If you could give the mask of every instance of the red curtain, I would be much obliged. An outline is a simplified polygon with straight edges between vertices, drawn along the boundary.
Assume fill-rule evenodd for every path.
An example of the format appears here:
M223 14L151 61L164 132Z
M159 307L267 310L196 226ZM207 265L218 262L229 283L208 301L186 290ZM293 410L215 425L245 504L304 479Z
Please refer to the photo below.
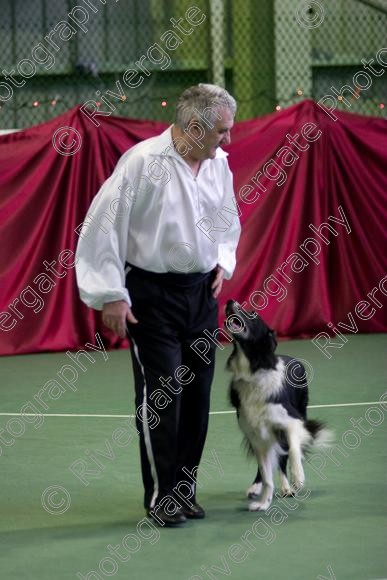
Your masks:
M326 324L331 323L343 332L382 332L387 330L386 283L386 239L387 145L386 120L336 112L336 122L313 101L307 100L285 110L257 119L236 123L228 150L242 222L242 235L237 255L238 263L233 279L225 283L221 299L221 313L226 299L233 298L254 306L280 336L295 337L313 336L320 331L331 332ZM88 342L95 344L95 333L99 332L106 347L126 346L128 342L119 340L102 325L100 313L90 310L79 300L72 257L78 238L77 231L96 192L112 171L121 154L136 143L161 132L167 126L163 123L112 117L95 117L101 126L97 127L77 107L51 121L20 132L0 137L0 223L2 246L0 261L0 354L6 355L46 351L79 350ZM71 141L77 152L71 156ZM215 226L225 225L220 217Z

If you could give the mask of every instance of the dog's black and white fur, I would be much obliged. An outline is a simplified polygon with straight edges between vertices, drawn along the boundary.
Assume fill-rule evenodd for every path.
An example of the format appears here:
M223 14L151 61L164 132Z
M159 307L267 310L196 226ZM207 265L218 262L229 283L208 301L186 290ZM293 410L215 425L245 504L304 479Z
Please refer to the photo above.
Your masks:
M226 307L227 320L226 327L233 339L234 349L227 362L227 368L233 375L230 387L230 401L236 409L239 425L245 436L248 449L256 456L259 465L257 475L253 484L247 491L248 497L256 499L249 504L250 511L267 510L271 504L274 492L273 469L279 467L281 490L281 495L292 495L303 486L305 477L302 464L303 452L316 445L328 446L332 439L332 435L321 422L307 419L308 387L305 369L297 359L282 355L274 355L277 344L275 334L257 314L244 311L237 302L230 300ZM290 485L287 476L287 464L289 458L290 474L293 486Z

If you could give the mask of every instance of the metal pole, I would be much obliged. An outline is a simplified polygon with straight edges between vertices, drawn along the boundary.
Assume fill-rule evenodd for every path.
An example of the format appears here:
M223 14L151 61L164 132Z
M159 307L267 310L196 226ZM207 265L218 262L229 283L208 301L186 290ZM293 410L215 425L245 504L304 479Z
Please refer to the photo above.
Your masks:
M212 82L218 86L225 87L225 77L224 54L225 50L224 43L224 7L223 0L210 0L210 21L211 55L211 62Z

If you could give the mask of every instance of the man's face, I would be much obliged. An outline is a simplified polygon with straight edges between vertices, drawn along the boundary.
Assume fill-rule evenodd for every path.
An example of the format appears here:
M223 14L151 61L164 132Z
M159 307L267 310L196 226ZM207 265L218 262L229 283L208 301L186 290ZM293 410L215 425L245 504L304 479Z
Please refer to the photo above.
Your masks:
M216 119L212 128L207 130L204 136L200 140L200 142L203 147L198 149L198 159L202 160L215 158L216 154L216 150L219 146L228 145L231 141L230 132L234 124L234 118L232 112L227 108L222 108L218 110L218 118Z

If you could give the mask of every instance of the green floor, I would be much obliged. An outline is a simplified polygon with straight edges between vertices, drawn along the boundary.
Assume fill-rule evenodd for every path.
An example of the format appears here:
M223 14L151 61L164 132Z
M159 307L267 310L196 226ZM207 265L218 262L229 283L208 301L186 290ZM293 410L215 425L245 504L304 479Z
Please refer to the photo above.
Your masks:
M141 521L144 517L137 442L134 436L127 442L115 438L119 427L127 427L128 419L118 417L64 416L15 418L4 413L17 413L50 380L55 379L62 366L72 363L65 353L1 358L2 393L0 409L1 473L0 578L8 580L44 580L116 578L174 580L234 578L272 580L305 580L309 579L372 580L387 578L386 533L386 425L383 407L377 402L387 389L384 369L386 335L355 335L339 350L332 350L333 357L329 360L308 341L281 342L278 351L304 358L313 366L314 375L310 389L310 417L323 418L334 430L342 453L336 452L333 461L323 454L315 455L307 465L305 498L284 503L276 499L269 514L249 513L244 493L255 472L254 463L249 463L240 447L241 437L233 413L212 413L204 458L211 463L199 476L200 501L208 512L204 521L191 521L182 529L156 529ZM74 390L57 388L57 401L42 397L48 407L46 414L127 415L134 411L128 351L109 352L107 362L100 353L92 353L96 363L84 362L89 370L80 373ZM212 412L231 411L226 397L229 378L224 369L228 348L218 352L216 380L213 389ZM82 482L68 467L82 458L95 473ZM91 460L98 449L99 467ZM364 419L356 429L351 419ZM125 536L126 549L121 545Z

